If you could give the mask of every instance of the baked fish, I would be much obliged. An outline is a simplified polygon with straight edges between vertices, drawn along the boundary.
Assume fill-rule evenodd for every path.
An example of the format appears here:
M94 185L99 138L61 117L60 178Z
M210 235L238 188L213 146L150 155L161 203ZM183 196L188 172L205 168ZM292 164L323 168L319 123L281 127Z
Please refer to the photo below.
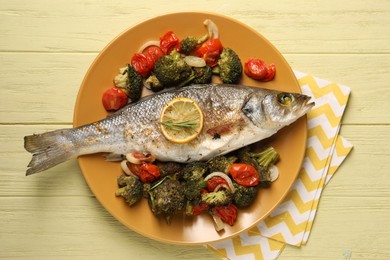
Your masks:
M239 85L212 84L194 85L178 89L173 89L145 97L135 103L128 105L119 111L100 121L74 128L57 130L39 134L24 136L24 148L32 154L32 159L28 166L26 176L43 171L63 162L73 157L101 152L116 154L126 154L132 152L150 153L154 155L157 160L164 161L186 162L206 160L218 155L227 153L269 137L307 113L314 104L309 102L310 97L302 94L283 92ZM177 97L185 97L195 100L203 111L204 120L202 132L191 142L184 144L178 144L168 141L162 134L159 121L161 111L165 104Z

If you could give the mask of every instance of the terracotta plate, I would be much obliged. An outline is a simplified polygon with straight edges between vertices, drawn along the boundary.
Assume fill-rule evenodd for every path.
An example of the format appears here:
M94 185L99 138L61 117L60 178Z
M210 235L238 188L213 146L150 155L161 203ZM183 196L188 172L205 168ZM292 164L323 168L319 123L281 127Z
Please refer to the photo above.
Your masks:
M281 159L279 163L280 175L279 179L273 183L271 188L261 190L253 206L239 212L238 219L233 227L227 225L224 232L219 233L215 231L211 217L206 214L193 218L181 216L175 217L170 225L166 224L165 220L157 218L150 212L146 199L131 208L126 205L122 199L115 197L114 193L117 187L116 178L121 172L119 163L105 162L101 154L82 156L78 160L85 179L98 200L115 218L134 231L152 239L175 244L202 244L216 241L230 237L250 228L266 217L284 198L297 176L305 153L306 137L306 118L302 118L295 123L268 140L280 153ZM170 14L161 16L148 20L129 29L121 34L105 47L92 64L85 77L80 88L74 112L74 126L78 126L105 118L107 114L101 103L102 92L113 85L113 79L118 72L119 68L124 66L143 43L149 40L156 40L168 30L172 30L181 38L190 35L201 36L208 32L202 23L207 17L216 23L220 31L220 39L225 47L229 47L236 51L243 62L251 57L260 57L268 63L276 63L277 72L274 80L266 83L258 82L244 76L240 84L259 86L293 92L300 92L299 86L289 65L277 50L270 42L257 32L249 27L228 17L207 13L191 13Z

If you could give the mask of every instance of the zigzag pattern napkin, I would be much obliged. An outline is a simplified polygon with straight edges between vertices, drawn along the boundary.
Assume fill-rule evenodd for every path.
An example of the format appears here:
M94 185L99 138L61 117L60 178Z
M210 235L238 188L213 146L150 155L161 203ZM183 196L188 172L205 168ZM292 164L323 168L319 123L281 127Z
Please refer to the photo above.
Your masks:
M286 244L300 246L306 243L309 237L321 194L323 189L346 157L352 148L352 144L339 135L341 119L346 107L350 93L350 88L345 86L324 80L300 72L294 71L304 94L311 96L316 103L315 107L308 113L308 136L306 153L301 170L290 192L281 204L263 221L253 228L233 238L208 245L208 248L224 259L274 259L278 257Z

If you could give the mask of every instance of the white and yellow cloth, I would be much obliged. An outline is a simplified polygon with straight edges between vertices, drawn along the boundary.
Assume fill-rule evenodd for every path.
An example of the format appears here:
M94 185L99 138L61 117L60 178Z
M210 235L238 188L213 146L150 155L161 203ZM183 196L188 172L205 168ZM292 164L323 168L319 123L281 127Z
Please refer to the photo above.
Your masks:
M223 259L276 259L280 254L286 245L301 246L307 242L317 210L320 197L323 189L351 150L353 145L339 135L341 120L347 104L350 93L350 88L345 86L317 78L294 70L303 93L312 97L315 102L315 106L308 114L308 137L305 157L298 177L286 198L268 217L249 230L235 237L207 245L207 247Z

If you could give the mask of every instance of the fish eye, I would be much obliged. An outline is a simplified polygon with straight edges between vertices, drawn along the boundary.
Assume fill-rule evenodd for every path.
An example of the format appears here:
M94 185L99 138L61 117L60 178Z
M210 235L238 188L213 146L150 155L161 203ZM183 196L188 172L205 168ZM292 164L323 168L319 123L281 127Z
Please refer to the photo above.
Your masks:
M279 104L281 104L283 106L287 106L291 105L291 104L293 101L293 96L289 93L282 93L278 95L277 99Z

